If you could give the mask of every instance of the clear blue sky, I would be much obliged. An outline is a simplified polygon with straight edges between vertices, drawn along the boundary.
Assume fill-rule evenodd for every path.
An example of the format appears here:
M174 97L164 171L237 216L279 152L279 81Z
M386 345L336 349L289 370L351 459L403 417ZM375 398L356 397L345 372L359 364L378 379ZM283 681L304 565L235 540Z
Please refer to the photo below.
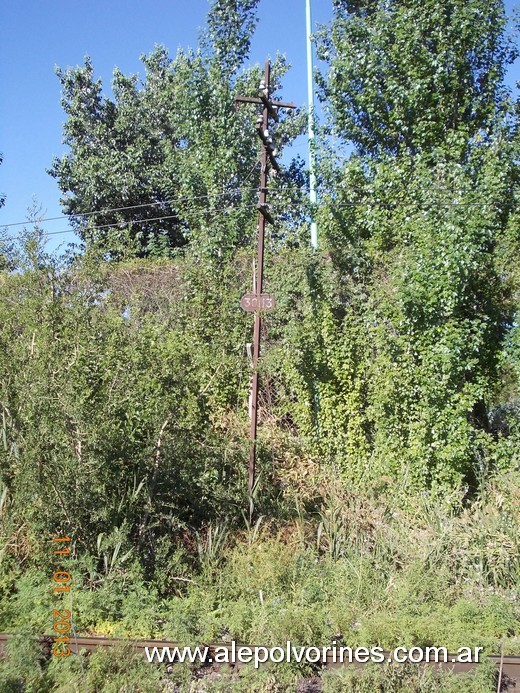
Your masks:
M65 149L62 143L62 127L65 117L60 105L60 86L53 66L65 67L82 64L84 55L91 55L96 73L108 91L113 69L116 64L124 73L143 72L139 56L152 50L155 43L164 44L173 55L179 47L196 46L209 6L209 0L156 0L149 2L130 0L50 0L21 0L3 4L0 55L3 75L0 114L0 150L5 157L0 169L0 191L6 194L6 206L0 210L0 225L24 220L33 196L41 203L46 217L61 215L57 183L45 171L55 155L61 155ZM293 67L284 82L284 98L302 104L306 102L305 0L260 0L259 23L253 42L251 61L260 63L277 52L285 53ZM332 0L312 0L314 23L330 20ZM47 231L58 231L68 228L67 219L44 224ZM54 237L49 247L72 240L72 234ZM508 80L511 84L519 77L517 68ZM300 142L296 153L305 154L305 146ZM510 14L514 3L509 1L505 4ZM11 233L18 232L19 227L11 227Z

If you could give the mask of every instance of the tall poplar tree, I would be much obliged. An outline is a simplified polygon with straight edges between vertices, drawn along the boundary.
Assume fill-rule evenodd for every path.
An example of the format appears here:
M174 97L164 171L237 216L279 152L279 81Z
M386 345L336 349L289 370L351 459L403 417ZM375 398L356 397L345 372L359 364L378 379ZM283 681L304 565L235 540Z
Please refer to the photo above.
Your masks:
M255 229L256 188L258 175L259 142L254 129L254 115L251 108L236 110L233 102L237 93L256 95L261 75L259 68L244 69L256 20L256 0L214 1L209 12L208 25L199 50L180 50L173 59L162 46L142 58L146 73L143 81L115 70L112 83L113 99L104 95L101 81L95 79L92 61L87 57L84 66L57 71L62 87L62 104L68 118L64 126L64 141L70 151L54 161L50 172L57 180L63 195L61 203L83 241L103 248L109 256L118 258L124 253L140 256L168 255L177 247L193 241L199 249L221 256L248 242ZM298 119L290 119L278 130L282 147L299 130ZM285 69L283 61L278 61L275 70L278 79Z
M322 311L322 367L329 375L320 388L322 448L341 462L346 475L373 484L386 479L408 488L453 486L464 482L475 483L497 459L496 443L501 434L493 427L493 412L499 399L501 353L513 320L511 248L519 244L514 222L518 179L514 151L514 114L503 76L517 52L506 36L506 18L502 1L446 0L418 4L407 0L335 1L334 21L319 39L320 57L328 63L328 71L321 78L322 98L329 104L332 131L355 149L346 164L322 169L331 186L319 218L338 278L336 295Z

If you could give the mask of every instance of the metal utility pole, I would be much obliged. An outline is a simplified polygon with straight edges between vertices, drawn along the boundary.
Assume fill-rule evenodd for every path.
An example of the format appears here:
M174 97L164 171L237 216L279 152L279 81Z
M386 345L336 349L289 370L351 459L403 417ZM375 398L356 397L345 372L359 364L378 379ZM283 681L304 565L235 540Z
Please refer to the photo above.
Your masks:
M263 272L264 262L265 228L266 221L273 225L274 221L269 211L267 202L268 182L268 172L270 167L279 173L280 169L275 157L277 153L269 129L269 120L279 121L278 108L293 109L297 106L293 103L271 101L270 96L270 60L265 62L264 75L260 83L258 97L247 97L239 96L234 100L238 103L257 103L263 106L262 112L257 119L257 132L262 141L261 170L258 210L258 237L256 283L253 293L244 295L240 302L241 306L245 311L254 313L253 355L252 362L253 371L252 384L250 437L251 441L248 471L248 487L250 498L252 497L255 481L257 428L258 418L258 395L259 381L258 364L260 356L261 312L272 309L275 305L274 296L267 294L263 294Z
M316 191L315 163L314 156L314 100L313 77L313 54L311 36L312 32L311 9L311 0L306 0L306 23L307 45L307 76L308 98L308 144L309 166L309 195L311 204L314 206L317 200ZM311 246L316 250L318 246L318 238L317 225L315 221L311 219Z

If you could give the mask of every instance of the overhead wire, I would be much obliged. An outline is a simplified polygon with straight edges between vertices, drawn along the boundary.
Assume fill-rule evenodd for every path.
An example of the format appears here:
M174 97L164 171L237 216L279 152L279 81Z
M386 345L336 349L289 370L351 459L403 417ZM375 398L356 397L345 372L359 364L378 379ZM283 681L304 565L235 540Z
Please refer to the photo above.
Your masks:
M338 203L334 205L335 208L342 207L354 207L358 206L373 207L381 207L388 208L392 210L408 207L416 207L418 211L425 211L434 207L443 207L448 206L457 207L474 206L483 207L496 205L498 203L490 202L447 202L436 201L432 204L424 203L423 204L414 202L404 203L378 202L373 203L357 202L350 202Z
M140 219L136 219L86 227L82 230L88 232L107 229L112 229L115 231L124 231L135 225L175 218L179 218L178 214L172 215L163 215L155 217ZM190 215L198 215L212 221L220 216L239 211L238 207L229 207L211 211L205 210L191 210ZM69 228L58 231L47 231L40 229L43 236L54 236L73 233L78 233L79 229ZM258 204L246 205L242 206L241 210L258 210ZM16 240L22 238L23 234L11 235L6 240Z
M0 230L16 226L35 224L41 225L49 222L72 218L84 218L96 215L104 215L119 212L167 205L171 206L181 203L218 199L239 192L258 192L258 187L248 187L243 184L222 192L191 196L182 196L161 201L83 212L74 214L43 218L33 221L27 220L0 225ZM117 221L110 223L85 227L87 232L111 228L123 231L131 225L171 219L180 217L180 214L169 214L148 218ZM414 203L400 203L364 201L360 200L351 202L333 202L335 208L356 207L384 207L392 209L405 206L417 205ZM491 205L494 203L482 202L466 202L442 201L438 200L425 206L429 207L436 206L440 207L449 206L459 207L470 206L477 206L482 207ZM41 229L44 236L55 236L73 233L77 234L79 230L72 227L57 231L48 231ZM288 186L284 186L284 190L291 190L299 192L306 196L304 191L305 185L292 184ZM244 179L243 183L248 181L260 162L256 161ZM8 240L15 240L23 236L19 235L9 235ZM247 205L241 209L255 209L258 207ZM272 196L277 194L278 190L274 189L270 191ZM200 214L207 215L207 210L199 210ZM225 209L218 212L225 213Z
M193 196L183 196L175 198L168 198L161 201L118 207L87 211L52 217L44 217L34 221L28 220L13 222L5 224L0 224L0 229L5 229L16 226L29 225L35 222L39 224L66 219L86 217L96 215L103 215L123 211L146 208L157 206L171 206L182 203L220 198L239 192L253 192L258 191L258 187L245 187L241 185L220 193L215 193ZM255 163L243 181L245 183L250 177L260 162ZM300 189L305 186L295 184L290 186L285 187Z
M39 223L68 219L71 217L86 217L94 215L100 215L155 206L173 205L183 202L188 202L222 197L240 191L254 191L258 188L244 188L240 186L224 192L194 196L186 196L175 198L171 198L161 201L118 207L74 213L60 216L43 218L36 221ZM27 220L15 222L0 225L0 229L15 226L25 225L34 223ZM251 175L251 171L246 178L246 179Z
M178 214L164 215L148 218L134 219L106 224L90 226L81 229L89 232L108 229L112 229L115 231L123 231L127 230L134 225L179 218ZM379 207L394 210L400 207L411 206L416 206L414 202L406 205L380 202L361 202L356 202L336 203L333 208L366 207ZM432 205L427 205L423 208L417 206L417 211L427 211L428 208L449 206L454 207L467 207L476 206L481 207L492 206L496 206L496 203L477 202L473 203L469 202L436 202ZM197 210L200 216L208 217L208 213L212 221L220 215L228 214L234 211L239 211L237 207L230 207L232 208L222 209L217 212L212 214L205 210ZM78 234L79 230L72 227L57 231L47 231L41 228L42 236L55 236L67 234ZM15 241L23 237L22 233L7 236L4 240ZM241 210L258 210L258 205L244 205ZM193 209L189 214L194 214ZM28 225L32 222L24 222ZM37 221L38 224L43 222Z
M163 206L172 206L182 203L215 199L221 198L239 192L253 192L258 191L257 187L248 187L244 186L260 163L259 159L253 165L240 186L234 187L222 192L191 196L182 196L175 198L170 198L160 201L81 212L52 217L44 217L33 221L29 220L18 221L0 225L0 230L18 226L34 224L42 225L50 222L73 218L84 218L96 215L104 215L119 212ZM142 219L92 226L88 230L99 230L117 226L122 223L128 224L169 219L180 215L173 214L160 216L148 219ZM357 202L336 202L334 207L375 206L383 206L394 208L405 205L392 203L355 201ZM434 205L443 206L485 206L490 203L480 202L466 202L436 201ZM74 227L59 231L44 231L45 235L51 236L78 232ZM285 190L293 189L300 191L305 188L307 184L291 184L290 186L284 185ZM9 236L14 240L21 236ZM456 195L458 191L448 191ZM439 192L443 191L448 190L441 188ZM271 195L278 191L272 190Z
M107 229L113 229L117 231L123 231L134 225L177 218L182 221L182 214L169 214L154 217L116 221L105 224L88 226L81 229L71 227L56 231L50 231L40 228L43 236L54 236L73 233L77 234L81 230L88 232ZM237 187L226 192L213 195L205 195L186 197L183 201L191 201L216 198L239 191L258 192L258 187L252 188ZM223 214L239 210L236 206L219 209L216 214L211 214L207 209L191 210L189 215L199 215L207 218L209 212L211 220ZM119 211L125 209L134 209L149 207L157 203L150 203L124 208L117 208L95 212L84 213L82 216L107 213L111 211ZM68 215L62 217L50 218L21 222L26 225L39 225L58 219L69 219ZM242 205L241 210L257 210L259 206L255 205ZM6 240L16 240L24 236L21 234L10 234ZM261 162L256 162L245 179L250 178L256 166ZM0 229L8 228L14 224L0 226ZM303 186L290 186L300 191ZM275 195L277 191L273 189L271 196ZM177 198L177 202L184 198Z

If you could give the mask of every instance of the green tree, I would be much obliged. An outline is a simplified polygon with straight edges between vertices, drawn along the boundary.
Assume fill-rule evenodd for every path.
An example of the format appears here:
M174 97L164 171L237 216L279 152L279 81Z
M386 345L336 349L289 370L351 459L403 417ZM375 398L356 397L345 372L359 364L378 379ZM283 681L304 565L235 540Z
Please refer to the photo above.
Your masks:
M259 160L259 141L254 128L254 106L235 110L234 103L235 94L256 94L260 80L259 67L235 74L244 63L256 21L254 12L257 2L218 2L212 5L202 51L180 50L172 60L164 48L158 47L149 55L142 58L146 71L144 82L139 84L137 75L125 76L116 68L112 82L113 99L104 96L101 82L95 79L91 61L87 58L84 67L57 71L63 90L63 106L68 116L63 132L70 152L54 161L50 173L56 178L63 194L62 203L84 243L100 244L110 256L118 257L123 249L138 256L167 255L175 248L190 242L221 257L238 246L247 244L255 230L255 213ZM290 117L278 130L278 140L281 147L298 132L304 121ZM275 87L286 68L282 59L274 66Z
M19 254L18 270L0 282L0 479L13 501L11 509L28 539L70 531L84 555L95 557L94 568L106 574L114 555L122 557L129 553L152 573L158 544L173 549L180 534L223 512L235 517L245 503L245 468L241 436L219 423L246 398L244 339L246 315L236 307L245 287L232 264L218 272L191 260L175 265L142 261L105 267L99 263L99 253L85 256L70 267L45 254L40 233L28 236ZM45 551L45 543L38 543L32 557L36 559Z
M257 23L256 10L259 0L217 0L212 6L208 15L207 28L205 40L209 53L224 74L230 77L242 66L249 53L251 40Z
M518 48L505 33L507 19L502 0L444 0L440 2L429 0L420 4L404 0L338 0L334 3L335 15L331 30L321 32L319 46L320 56L330 64L327 76L321 79L323 94L330 104L338 136L353 142L361 153L377 155L407 151L411 154L429 151L444 144L454 144L453 133L459 133L467 140L478 135L489 136L509 97L503 83L505 71L518 54Z
M453 486L464 481L473 483L493 460L494 431L489 416L500 388L499 359L513 321L511 253L505 261L504 248L518 247L514 221L518 176L513 139L514 116L502 76L515 53L505 36L505 17L502 3L444 1L425 6L399 0L388 2L336 2L332 29L321 37L320 55L329 61L329 75L322 77L323 97L330 101L333 131L356 148L348 161L322 170L330 185L319 217L336 275L335 290L321 308L321 367L328 375L320 386L322 449L341 460L345 474L374 483L380 478L396 480L405 488Z

